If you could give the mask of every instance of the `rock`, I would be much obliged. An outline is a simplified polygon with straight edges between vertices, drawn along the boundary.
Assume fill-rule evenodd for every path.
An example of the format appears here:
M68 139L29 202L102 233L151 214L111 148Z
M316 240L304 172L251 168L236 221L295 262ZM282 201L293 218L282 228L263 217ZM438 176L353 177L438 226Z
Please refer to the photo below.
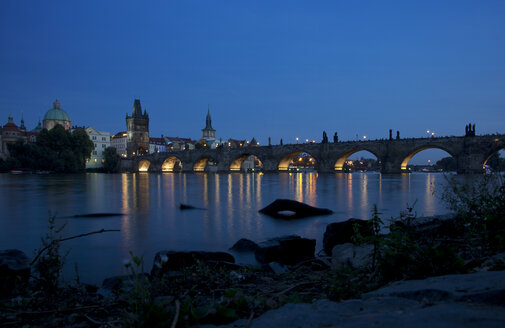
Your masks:
M185 267L193 265L197 263L197 261L205 262L209 261L226 262L235 263L235 259L231 254L223 252L187 251L189 252L165 251L160 251L155 256L153 266L150 275L158 277L169 271L175 271Z
M362 299L337 302L326 300L319 300L310 304L304 303L288 304L277 309L271 310L247 323L247 327L258 328L339 327L343 328L372 327L385 328L389 327L430 328L459 327L475 328L486 327L502 327L505 320L504 304L491 297L493 295L500 295L505 289L505 271L496 271L462 275L452 275L435 277L424 280L399 282L370 293L363 295ZM231 328L240 326L244 321L238 321L223 327Z
M277 218L289 219L294 218L302 218L311 216L328 215L334 213L330 209L318 208L299 202L293 200L283 199L278 199L273 202L259 211L261 213Z
M363 268L370 265L372 257L373 249L373 245L365 245L359 246L349 243L339 245L335 245L332 251L332 270L351 269L356 269Z
M25 286L28 282L30 275L30 261L23 251L15 249L0 250L0 295L8 295L15 291L19 287Z
M313 258L314 256L316 241L315 239L309 239L294 235L271 239L260 243L259 242L258 248L255 252L255 257L260 263L279 262L288 265L292 265L306 259Z
M332 250L335 245L347 243L352 243L355 232L355 225L362 237L368 237L373 235L372 225L370 221L352 218L346 221L333 223L327 225L326 230L323 237L323 247L325 251L328 255L332 255Z
M135 275L119 275L104 279L102 283L102 289L109 291L118 291L122 289L128 289L134 286L136 279ZM149 276L144 273L138 275L137 279L144 279L144 281L147 281Z
M239 252L254 252L257 248L258 250L258 244L248 239L242 238L233 245L230 249L231 250Z
M490 271L467 274L459 274L433 277L422 280L413 280L396 282L389 285L376 291L365 294L361 297L365 298L389 296L400 297L427 302L430 304L452 301L463 302L471 301L481 303L505 306L505 271Z
M440 238L453 237L457 236L460 232L461 226L456 218L452 215L439 215L435 216L423 217L397 220L394 223L392 229L398 227L407 230L417 238L422 237Z
M286 266L281 263L277 262L269 262L271 263L264 264L263 267L264 270L272 272L276 274L282 274L288 272L289 270Z

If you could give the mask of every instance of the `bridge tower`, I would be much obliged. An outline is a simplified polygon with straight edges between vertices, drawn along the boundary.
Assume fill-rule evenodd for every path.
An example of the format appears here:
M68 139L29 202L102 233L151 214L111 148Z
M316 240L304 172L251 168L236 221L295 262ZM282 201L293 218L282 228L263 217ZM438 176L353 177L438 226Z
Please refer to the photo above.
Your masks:
M127 135L127 141L126 139L127 147L127 156L129 157L137 155L143 155L149 153L149 117L146 110L142 113L141 104L139 98L134 100L132 115L126 115Z

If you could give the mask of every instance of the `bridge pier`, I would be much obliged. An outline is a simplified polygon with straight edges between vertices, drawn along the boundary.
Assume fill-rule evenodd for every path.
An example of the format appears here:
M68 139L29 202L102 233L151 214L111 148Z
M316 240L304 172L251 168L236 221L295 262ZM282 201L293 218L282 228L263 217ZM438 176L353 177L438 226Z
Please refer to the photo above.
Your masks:
M470 154L464 154L457 156L456 155L457 171L458 174L480 174L484 173L484 169L483 165L486 159L483 154L475 153Z

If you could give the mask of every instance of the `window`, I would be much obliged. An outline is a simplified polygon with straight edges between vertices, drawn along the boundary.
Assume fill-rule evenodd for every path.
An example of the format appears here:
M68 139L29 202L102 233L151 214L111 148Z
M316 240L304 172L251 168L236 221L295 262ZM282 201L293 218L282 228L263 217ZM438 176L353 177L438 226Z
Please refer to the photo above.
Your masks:
M102 148L105 148L106 146L106 144L102 144Z
M102 137L102 141L105 141L106 139L106 137Z
M103 158L101 162L103 163L101 164L105 163L105 161Z
M95 149L97 146L97 144L95 142L94 145Z
M97 163L97 159L96 158L92 161L95 163Z
M97 151L93 151L93 155L97 155Z
M96 136L92 136L92 140L96 140Z

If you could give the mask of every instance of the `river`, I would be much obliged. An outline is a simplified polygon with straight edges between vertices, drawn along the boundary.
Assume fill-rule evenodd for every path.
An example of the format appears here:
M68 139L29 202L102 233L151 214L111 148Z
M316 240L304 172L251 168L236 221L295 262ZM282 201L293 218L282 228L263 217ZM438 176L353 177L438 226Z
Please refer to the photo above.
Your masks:
M65 237L103 229L119 229L121 232L106 232L63 242L67 254L65 273L67 279L73 277L76 262L81 281L99 283L104 277L125 273L122 262L130 257L129 253L144 257L146 270L150 270L155 252L162 250L194 250L225 251L241 238L259 241L286 234L296 234L317 240L316 252L322 248L322 237L327 224L351 218L369 218L372 207L376 204L383 219L399 216L399 212L414 204L418 216L427 216L449 212L441 198L447 180L441 173L416 173L401 175L382 175L378 173L357 173L319 174L315 173L245 174L240 173L220 174L171 173L109 174L88 173L79 175L20 175L0 174L0 249L16 248L25 251L30 258L41 245L41 238L47 231L49 215L56 215L58 225L66 225L61 234ZM257 211L278 198L286 198L333 210L333 215L285 221L262 215ZM73 218L68 216L99 212L124 213L123 217ZM204 210L179 210L180 203L193 205Z

